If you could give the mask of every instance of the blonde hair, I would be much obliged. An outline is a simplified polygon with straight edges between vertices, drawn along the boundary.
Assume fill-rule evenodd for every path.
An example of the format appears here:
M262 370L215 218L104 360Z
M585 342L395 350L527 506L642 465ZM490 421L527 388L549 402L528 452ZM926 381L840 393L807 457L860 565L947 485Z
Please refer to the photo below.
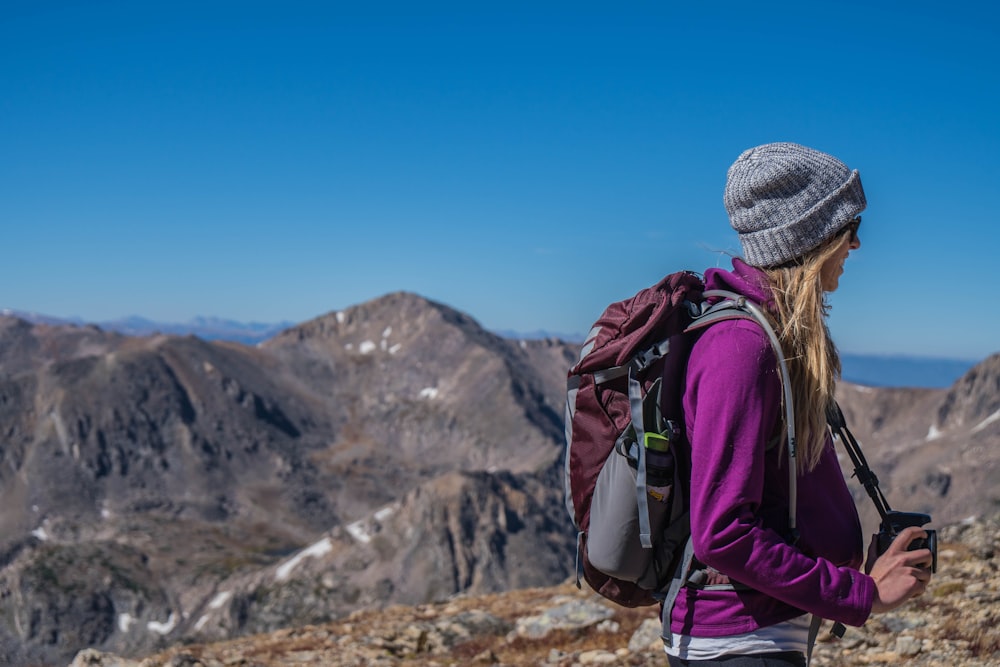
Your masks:
M826 411L834 404L835 385L842 372L839 355L829 333L826 320L829 309L822 283L822 270L827 261L836 254L847 239L843 232L791 263L764 270L768 277L775 305L771 313L776 318L776 330L788 367L795 415L799 473L812 470L819 462L827 437Z

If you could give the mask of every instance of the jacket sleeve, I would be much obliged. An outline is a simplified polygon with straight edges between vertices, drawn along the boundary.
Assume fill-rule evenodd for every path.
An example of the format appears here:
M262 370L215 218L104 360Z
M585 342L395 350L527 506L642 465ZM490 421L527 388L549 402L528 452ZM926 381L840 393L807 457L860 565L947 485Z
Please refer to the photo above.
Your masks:
M692 351L687 372L685 404L692 450L691 517L693 548L699 560L751 588L807 612L850 625L861 626L870 615L875 589L873 579L853 568L839 567L822 557L812 558L787 542L781 534L763 524L759 510L763 496L765 444L783 423L780 378L775 355L766 336L754 322L735 321L716 324L705 332Z

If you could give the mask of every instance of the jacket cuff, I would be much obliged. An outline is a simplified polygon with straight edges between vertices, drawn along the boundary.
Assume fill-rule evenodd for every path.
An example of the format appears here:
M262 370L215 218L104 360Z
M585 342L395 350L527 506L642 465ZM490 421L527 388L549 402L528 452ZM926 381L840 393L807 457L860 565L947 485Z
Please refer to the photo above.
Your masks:
M846 617L839 620L849 626L859 627L865 624L872 612L876 590L876 585L872 577L857 570L850 569L850 573L853 581L849 602L849 607L846 611Z

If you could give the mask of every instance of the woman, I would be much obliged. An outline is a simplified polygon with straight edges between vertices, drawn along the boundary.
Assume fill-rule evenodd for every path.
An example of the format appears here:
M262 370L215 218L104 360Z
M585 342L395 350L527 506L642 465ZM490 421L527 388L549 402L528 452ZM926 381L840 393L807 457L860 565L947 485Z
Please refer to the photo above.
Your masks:
M921 528L908 528L865 574L859 571L863 558L863 539L858 515L844 480L825 419L840 371L839 357L827 330L825 294L836 290L848 253L859 248L859 215L867 205L858 174L832 156L795 144L777 142L745 151L729 169L724 202L743 249L744 259L734 259L732 272L714 268L705 273L707 288L734 291L759 304L773 319L790 375L798 446L797 537L789 534L789 484L783 420L782 390L776 355L763 329L753 321L731 320L708 327L693 346L687 370L684 415L692 456L691 503L692 541L695 557L715 577L728 576L737 588L686 587L677 598L668 625L673 637L667 650L670 665L805 665L810 615L860 627L871 614L887 611L924 592L930 578L930 550L905 551L910 541L927 535Z

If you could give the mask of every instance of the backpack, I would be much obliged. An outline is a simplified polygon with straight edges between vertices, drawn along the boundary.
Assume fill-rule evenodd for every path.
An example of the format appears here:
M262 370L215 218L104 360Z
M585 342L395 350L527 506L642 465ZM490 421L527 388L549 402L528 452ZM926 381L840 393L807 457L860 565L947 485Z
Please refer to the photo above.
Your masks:
M780 345L766 316L755 304L740 295L721 291L707 291L701 277L690 271L672 273L628 299L609 305L590 331L582 347L579 360L568 372L565 423L566 448L564 478L567 509L577 530L577 586L581 576L600 595L626 608L661 603L671 607L680 587L688 583L692 558L688 504L690 464L681 403L687 358L697 332L721 320L750 318L762 325L777 353L785 396L791 499L788 521L795 532L795 440L790 385Z

